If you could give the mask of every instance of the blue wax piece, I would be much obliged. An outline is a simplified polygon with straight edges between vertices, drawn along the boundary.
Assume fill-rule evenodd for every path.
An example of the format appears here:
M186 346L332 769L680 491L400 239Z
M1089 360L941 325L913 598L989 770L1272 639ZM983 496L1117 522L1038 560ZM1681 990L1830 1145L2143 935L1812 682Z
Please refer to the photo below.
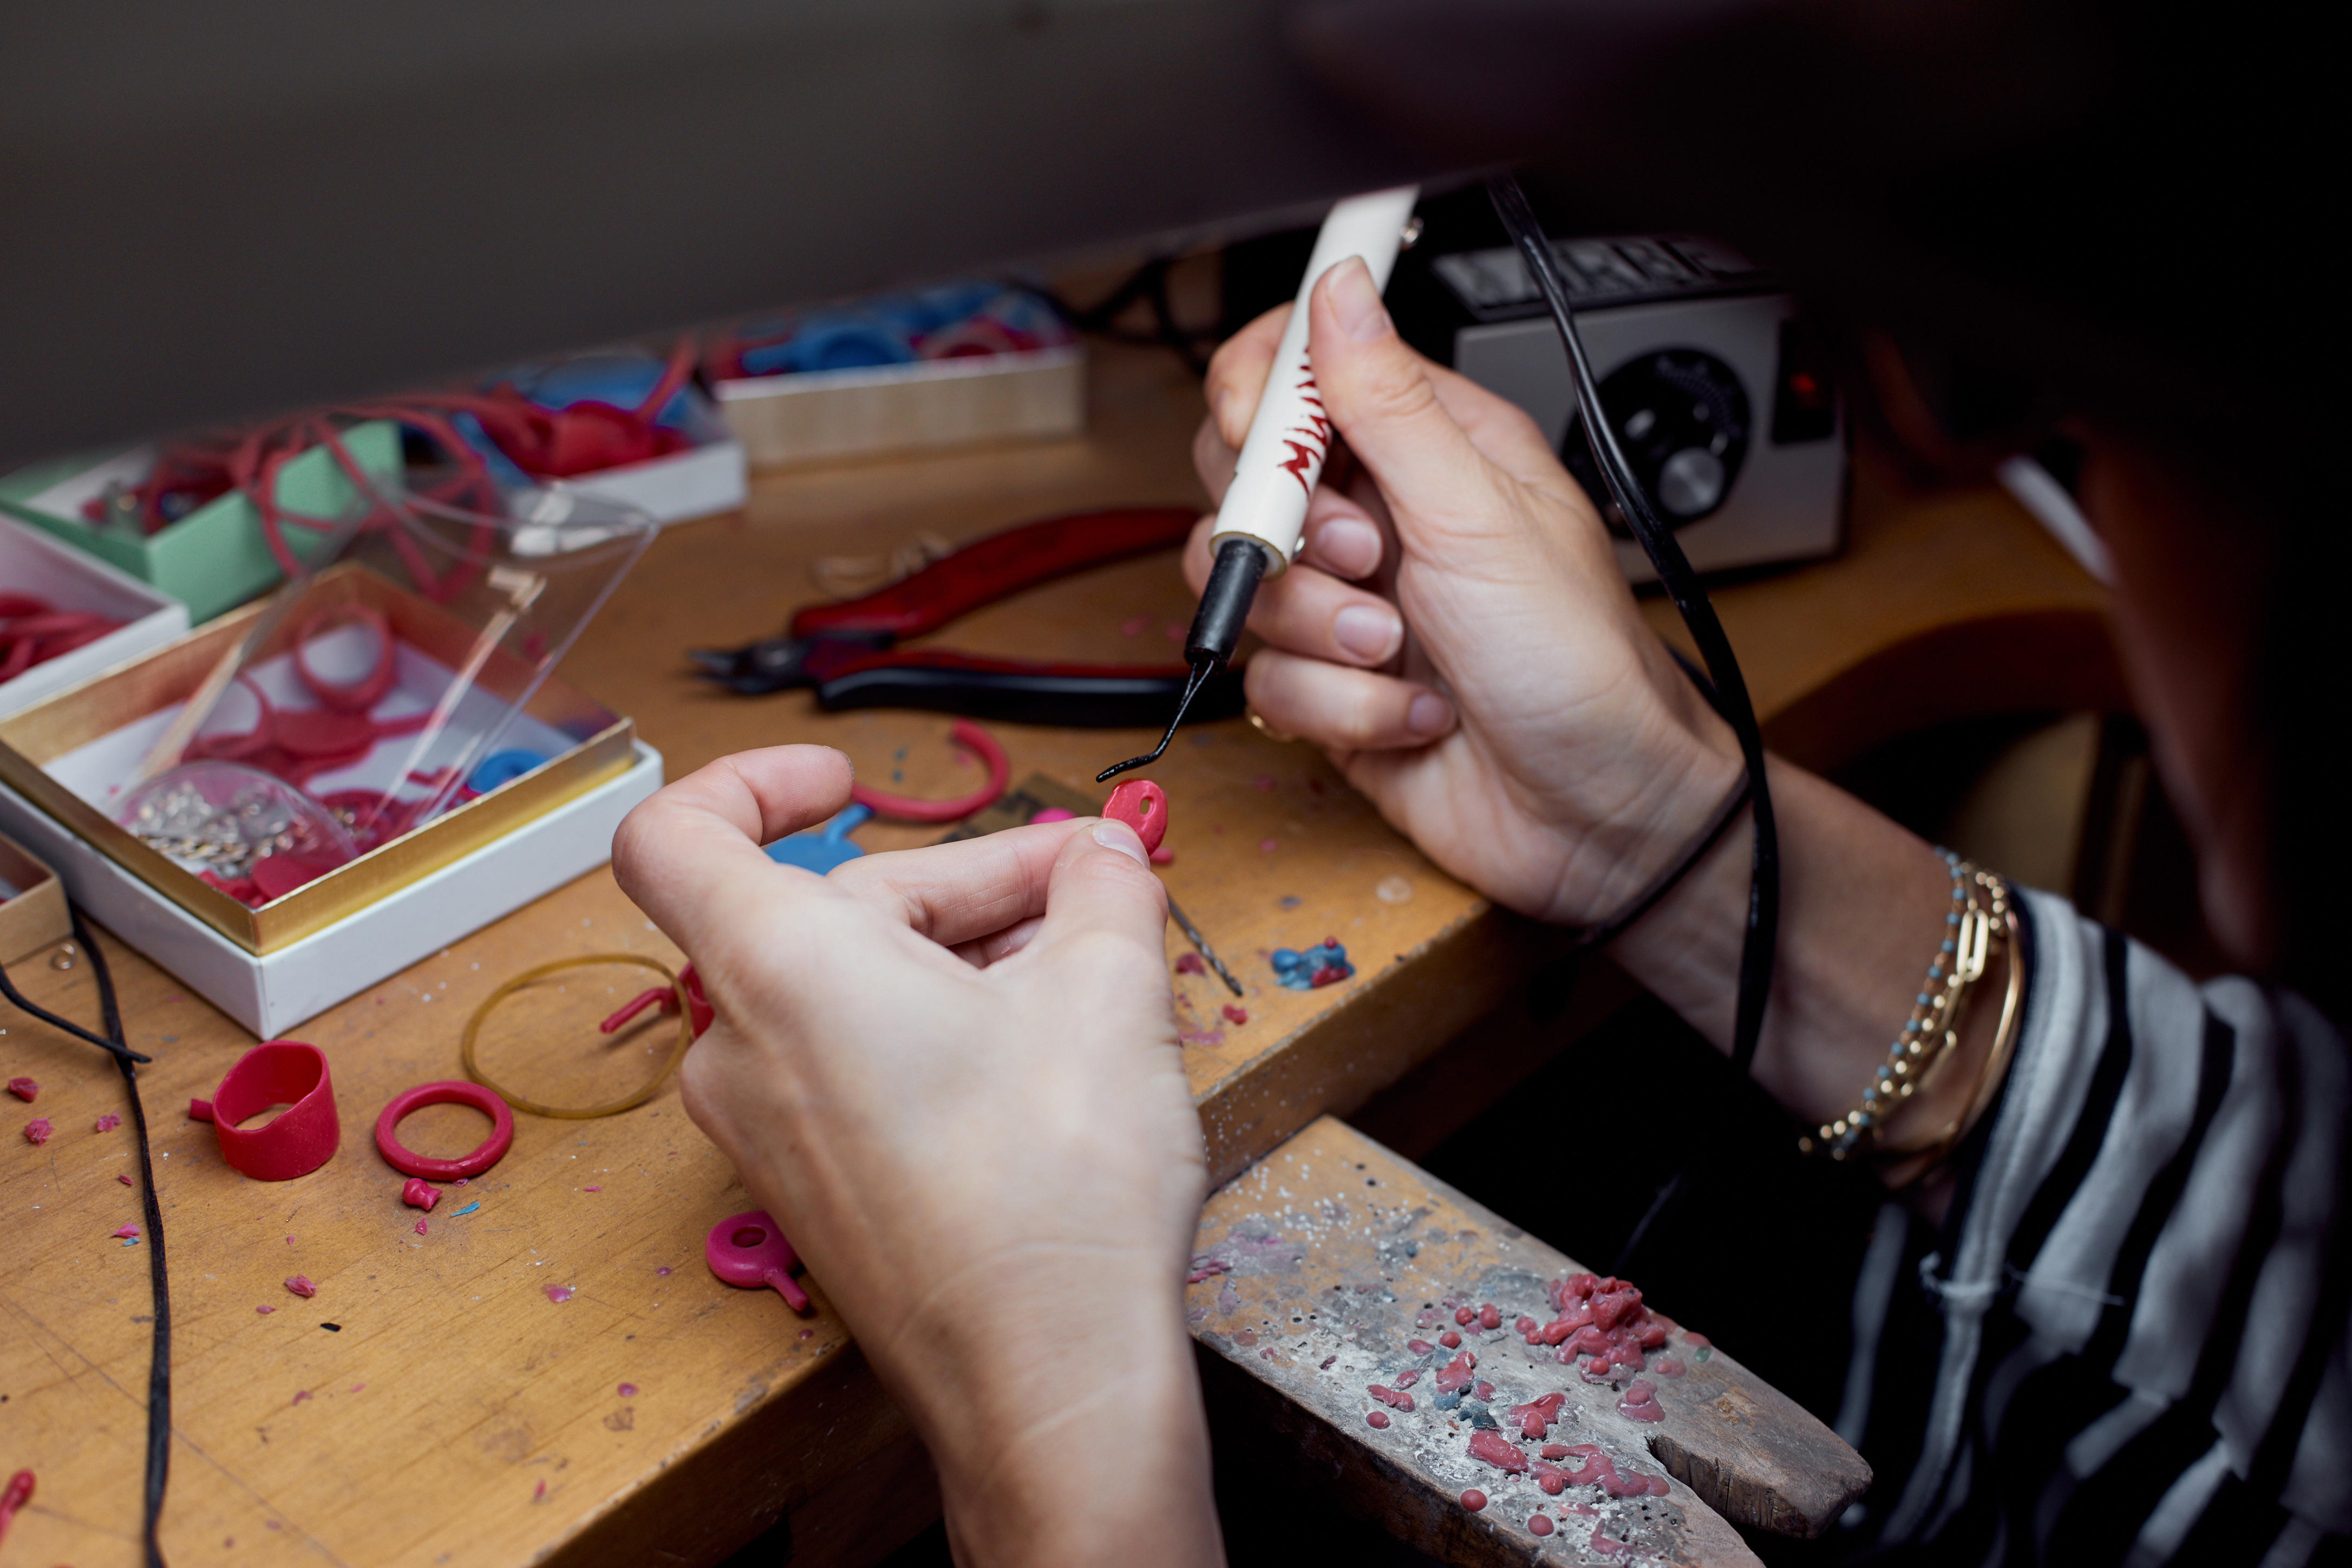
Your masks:
M861 847L846 839L845 835L872 816L869 807L854 803L820 828L795 833L764 847L765 853L778 864L793 866L823 875L848 860L859 858L865 853Z
M494 752L478 764L467 780L467 787L478 794L487 794L543 765L547 759L538 752L524 748L512 748Z
M494 480L501 485L519 489L530 487L537 482L513 461L490 437L476 415L469 411L460 411L448 416L448 422L466 443L482 461Z
M1269 956L1279 983L1286 988L1303 992L1315 988L1315 975L1337 971L1336 978L1352 977L1354 970L1348 961L1344 946L1334 942L1310 947L1302 952L1287 949L1277 950Z
M741 364L747 374L757 375L869 367L908 363L917 357L906 333L893 324L866 314L843 311L814 313L801 321L793 336L785 341L742 351Z

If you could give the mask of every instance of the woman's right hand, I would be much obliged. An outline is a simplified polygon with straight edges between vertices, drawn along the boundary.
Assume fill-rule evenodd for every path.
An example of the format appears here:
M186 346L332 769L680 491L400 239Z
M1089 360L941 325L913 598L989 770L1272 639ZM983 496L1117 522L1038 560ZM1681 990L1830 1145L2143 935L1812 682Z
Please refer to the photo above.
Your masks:
M1312 291L1309 352L1318 390L1341 440L1311 509L1301 560L1260 589L1249 625L1268 645L1249 658L1244 689L1264 723L1322 745L1343 773L1441 867L1506 906L1534 917L1578 925L1610 917L1664 868L1735 785L1742 766L1732 732L1706 706L1637 611L1598 514L1531 420L1513 405L1421 358L1397 335L1360 260L1330 270ZM1196 443L1195 460L1213 494L1222 495L1256 406L1288 307L1256 321L1219 350L1208 375L1212 413ZM1196 591L1208 575L1210 523L1202 524L1189 545L1184 568ZM1401 660L1409 629L1418 659Z

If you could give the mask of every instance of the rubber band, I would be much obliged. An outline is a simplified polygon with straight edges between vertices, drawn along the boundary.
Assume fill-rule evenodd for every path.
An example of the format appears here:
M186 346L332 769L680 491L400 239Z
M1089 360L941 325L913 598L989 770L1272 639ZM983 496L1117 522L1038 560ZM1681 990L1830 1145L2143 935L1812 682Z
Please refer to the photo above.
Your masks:
M292 664L299 681L325 707L344 714L365 715L383 699L396 677L396 639L387 618L379 611L363 604L347 602L321 607L306 621L294 639ZM358 681L340 684L327 680L311 668L307 655L310 644L336 623L358 624L374 631L379 652L367 675Z
M698 985L693 986L656 960L635 954L593 954L553 961L525 971L504 983L489 994L468 1019L461 1041L461 1063L469 1079L517 1110L551 1119L580 1120L598 1118L630 1110L652 1098L677 1066L698 1034L694 1004L701 1002ZM656 971L667 984L672 1000L664 1006L677 1006L679 1016L679 1035L674 1048L647 1082L634 1093L609 1102L585 1108L558 1108L528 1100L489 1079L478 1063L478 1039L484 1021L500 1002L527 985L553 973L577 968L614 963L634 965ZM642 994L611 1020L614 1032L652 1003ZM707 1017L708 1004L700 1008Z
M412 1177L445 1181L478 1176L491 1168L511 1147L514 1126L508 1102L488 1085L443 1079L417 1086L394 1098L379 1116L373 1134L380 1153L395 1170ZM398 1142L397 1125L405 1116L427 1105L466 1104L490 1116L494 1124L489 1137L471 1153L456 1160L435 1159L417 1154Z
M950 731L950 739L979 756L986 765L989 779L982 788L966 795L936 802L886 794L861 784L853 784L852 799L887 819L922 824L939 824L958 821L991 805L1003 795L1009 782L1009 762L1003 750L991 735L973 721L959 718Z

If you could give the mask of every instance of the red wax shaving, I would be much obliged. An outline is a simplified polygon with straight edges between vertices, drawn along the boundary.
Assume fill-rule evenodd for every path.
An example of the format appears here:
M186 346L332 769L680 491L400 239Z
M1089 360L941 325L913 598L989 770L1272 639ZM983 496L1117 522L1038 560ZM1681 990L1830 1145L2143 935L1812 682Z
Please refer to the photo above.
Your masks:
M1554 1530L1553 1521L1547 1516L1539 1512L1530 1517L1528 1522L1528 1527L1531 1533L1540 1537L1549 1535Z
M1226 1004L1222 1008L1223 1015L1229 1022L1238 1026L1247 1023L1249 1016L1245 1008L1233 1004Z
M128 1174L119 1173L116 1178L119 1183L127 1186L131 1186L135 1184L132 1180Z
M304 1298L313 1298L317 1293L317 1286L306 1276L299 1274L286 1279L283 1284L289 1291Z
M1656 1401L1654 1385L1645 1379L1636 1378L1628 1387L1617 1405L1618 1411L1632 1419L1643 1422L1662 1422L1665 1414Z
M1457 1349L1462 1342L1460 1334L1453 1330L1447 1330L1440 1334L1438 1343L1448 1349Z
M1180 956L1174 965L1175 973L1181 974L1205 974L1207 966L1197 952L1188 952Z
M1415 1354L1425 1354L1431 1352L1433 1348L1428 1342L1416 1338L1408 1340L1406 1349Z
M1509 1425L1521 1430L1523 1436L1530 1439L1538 1439L1546 1436L1549 1424L1557 1421L1565 1398L1565 1394L1552 1393L1530 1403L1509 1407L1507 1415Z
M4 1490L0 1490L0 1538L4 1538L8 1526L18 1510L30 1501L36 1489L36 1476L30 1469L23 1469L13 1474Z
M1220 1274L1229 1272L1232 1267L1231 1263L1222 1259L1207 1258L1196 1258L1191 1271L1187 1276L1186 1283L1196 1283Z
M621 1383L617 1388L618 1396L625 1398L634 1397L639 1393L637 1386L629 1383Z
M1366 1418L1369 1425L1376 1428L1387 1428L1391 1424L1391 1417L1383 1411L1375 1409L1367 1413Z
M1464 1491L1461 1495L1460 1500L1463 1507L1469 1511L1481 1511L1487 1504L1487 1498L1483 1492L1475 1489L1470 1489Z
M265 1315L272 1314L276 1310L273 1306L266 1305L258 1305L256 1310L258 1314Z
M116 1238L138 1239L140 1234L139 1227L134 1225L124 1225L110 1234Z
M1582 1456L1576 1468L1560 1472L1567 1485L1597 1485L1609 1497L1619 1498L1667 1494L1670 1489L1663 1477L1653 1477L1637 1472L1621 1473L1613 1463L1596 1445L1583 1444L1570 1446L1567 1453Z
M53 1131L52 1123L47 1118L35 1118L24 1127L23 1135L27 1142L37 1145L43 1144L49 1139Z
M537 1482L532 1500L533 1503L543 1498L547 1489L547 1482L542 1479Z
M312 1397L310 1392L306 1389L298 1391L289 1403L296 1405L308 1401Z
M428 1226L426 1220L419 1219L414 1226L415 1233L420 1236L425 1236L428 1234Z
M432 1186L420 1178L412 1177L405 1182L401 1193L403 1202L408 1205L429 1211L434 1207L441 1194L439 1190Z
M1415 1408L1415 1403L1412 1395L1378 1384L1368 1385L1367 1393L1373 1398L1398 1410L1409 1412Z
M1467 1455L1511 1474L1525 1474L1528 1468L1528 1461L1525 1454L1497 1433L1478 1430L1473 1432L1468 1441Z
M1640 1289L1614 1278L1601 1279L1585 1272L1551 1282L1549 1292L1559 1317L1549 1323L1520 1331L1528 1343L1553 1346L1556 1359L1564 1365L1580 1355L1588 1358L1582 1370L1588 1380L1607 1380L1620 1368L1643 1369L1644 1352L1664 1344L1668 1329L1643 1305Z
M8 1091L23 1101L31 1102L37 1099L40 1087L35 1079L20 1076L8 1080L6 1086Z
M1338 983L1350 977L1350 971L1336 965L1327 965L1315 971L1310 977L1309 988L1318 988Z
M121 1124L121 1117L115 1113L107 1113L98 1118L93 1125L93 1132L101 1133L111 1131Z
M1463 1351L1435 1373L1434 1385L1441 1394L1457 1391L1466 1386L1472 1381L1472 1370L1475 1365L1475 1356L1469 1351Z
M562 1304L570 1300L574 1293L572 1287L562 1285L550 1285L543 1288L545 1293L551 1303Z

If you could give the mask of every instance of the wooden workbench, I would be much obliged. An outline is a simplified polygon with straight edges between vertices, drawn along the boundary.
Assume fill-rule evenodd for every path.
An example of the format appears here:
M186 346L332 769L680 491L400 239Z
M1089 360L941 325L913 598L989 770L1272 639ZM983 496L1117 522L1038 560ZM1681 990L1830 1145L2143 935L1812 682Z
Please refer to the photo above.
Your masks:
M698 1258L705 1229L747 1204L731 1171L684 1118L672 1087L628 1115L584 1123L520 1117L513 1152L417 1233L367 1134L378 1108L408 1084L458 1075L457 1032L480 998L507 975L551 957L612 950L677 958L602 871L581 879L296 1030L331 1058L344 1131L340 1156L311 1177L272 1186L223 1167L208 1128L181 1116L251 1041L163 972L110 942L153 1128L176 1313L175 1440L163 1541L173 1564L705 1563L782 1521L800 1561L870 1560L935 1516L929 1467L829 1308L795 1321L774 1296L719 1286ZM1187 733L1155 773L1174 800L1169 888L1252 987L1245 1026L1224 1022L1213 980L1177 978L1189 1070L1221 1181L1330 1111L1344 1113L1439 1050L1475 1051L1465 1027L1526 980L1545 942L1429 866L1306 747L1276 745L1237 721ZM892 711L819 716L803 693L747 701L695 683L682 650L772 633L811 589L814 557L874 552L925 530L956 540L1081 507L1199 501L1187 455L1199 394L1168 355L1098 349L1088 437L1034 447L861 465L759 480L746 513L668 531L564 665L564 678L635 719L676 777L729 751L794 739L840 745L866 777L917 795L970 787L940 716ZM1802 761L1826 764L1943 711L2107 704L2120 695L2092 585L1997 493L1923 501L1866 461L1855 477L1852 551L1839 561L1727 589L1717 600L1774 741ZM46 1145L0 1140L0 1471L34 1468L40 1492L14 1525L0 1561L110 1568L134 1563L149 1327L145 1254L108 1233L139 1217L127 1135L89 1131L123 1096L103 1057L13 1014L0 1020L0 1076L32 1075L58 1134ZM941 639L978 650L1107 659L1168 658L1192 608L1169 557L1122 564L978 612ZM1001 726L1014 767L1081 787L1141 736ZM1348 945L1358 977L1308 994L1276 987L1263 954L1329 936ZM94 1023L89 969L26 962L14 973L36 1001ZM430 1153L471 1147L479 1121L449 1110L411 1119L410 1142ZM858 835L873 849L935 836L877 824ZM1971 653L1968 686L1946 677L1956 647ZM299 1271L319 1283L305 1301L279 1283Z

